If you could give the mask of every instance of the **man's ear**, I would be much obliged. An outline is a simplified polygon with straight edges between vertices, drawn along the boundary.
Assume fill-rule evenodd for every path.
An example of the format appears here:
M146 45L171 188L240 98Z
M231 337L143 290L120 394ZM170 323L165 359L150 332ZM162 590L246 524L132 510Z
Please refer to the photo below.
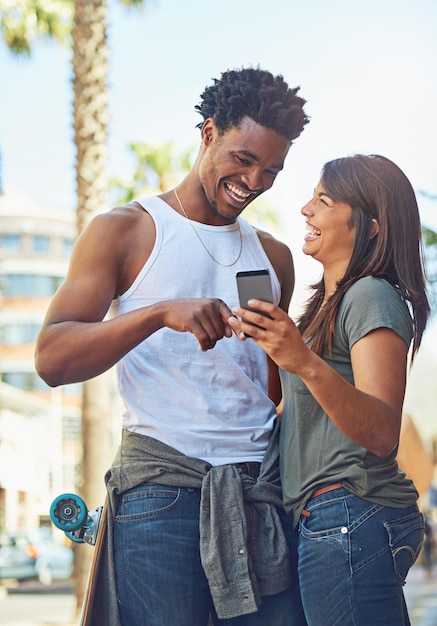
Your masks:
M207 118L204 123L201 130L201 137L202 141L206 146L210 145L210 144L217 132L217 128L212 118Z
M379 231L379 224L377 220L376 219L372 219L372 226L370 235L370 239L374 238L378 233Z

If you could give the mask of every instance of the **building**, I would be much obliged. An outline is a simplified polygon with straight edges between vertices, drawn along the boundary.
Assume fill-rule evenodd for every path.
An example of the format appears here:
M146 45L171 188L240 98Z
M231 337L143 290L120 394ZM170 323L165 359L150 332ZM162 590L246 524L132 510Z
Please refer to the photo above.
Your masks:
M80 454L80 419L81 385L69 385L55 389L49 388L37 375L34 366L34 351L36 338L51 298L65 276L71 251L76 237L75 215L71 212L47 211L18 189L8 187L0 198L0 529L16 530L22 527L39 526L47 520L51 500L61 492L75 490L76 468Z

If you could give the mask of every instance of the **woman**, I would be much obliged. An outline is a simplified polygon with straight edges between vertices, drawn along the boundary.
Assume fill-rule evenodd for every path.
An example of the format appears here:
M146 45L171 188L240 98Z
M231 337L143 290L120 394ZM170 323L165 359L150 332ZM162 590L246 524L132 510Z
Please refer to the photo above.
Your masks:
M297 324L274 305L252 299L250 305L271 318L239 308L233 309L234 314L246 320L229 320L242 341L246 331L282 369L283 405L280 448L281 472L285 507L298 531L299 579L308 626L398 626L410 623L402 589L407 573L422 546L424 523L416 504L418 494L413 484L398 467L396 459L406 381L408 350L412 342L412 359L419 348L430 309L426 292L421 253L421 229L415 193L402 171L388 159L377 155L354 155L326 163L313 197L302 209L307 228L303 252L322 263L323 274Z

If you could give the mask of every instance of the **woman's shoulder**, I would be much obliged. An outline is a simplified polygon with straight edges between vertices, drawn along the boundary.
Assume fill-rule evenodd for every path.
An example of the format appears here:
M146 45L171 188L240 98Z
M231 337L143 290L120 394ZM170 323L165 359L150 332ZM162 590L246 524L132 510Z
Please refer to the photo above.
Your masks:
M392 329L404 338L406 342L410 342L412 329L412 321L409 309L399 290L386 279L368 276L358 280L347 290L340 307L338 321L348 336L358 333L364 334L369 331L382 326Z
M355 281L347 291L345 295L350 297L354 297L358 294L362 294L369 295L373 294L390 293L397 294L400 298L400 293L397 288L385 279L380 277L366 276Z
M402 308L407 307L399 289L384 278L367 276L355 281L346 292L343 299L343 306L348 308L352 306L367 307L384 303L392 302L397 306Z

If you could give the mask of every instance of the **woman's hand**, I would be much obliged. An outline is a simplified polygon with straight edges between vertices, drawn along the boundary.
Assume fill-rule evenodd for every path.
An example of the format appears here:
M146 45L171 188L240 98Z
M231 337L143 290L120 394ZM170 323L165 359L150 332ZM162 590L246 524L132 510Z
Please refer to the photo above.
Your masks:
M240 340L246 340L247 335L262 348L279 367L292 373L299 374L312 354L305 344L295 324L285 312L273 304L254 299L247 302L254 311L235 306L232 310L233 316L228 319L228 323L233 329Z

